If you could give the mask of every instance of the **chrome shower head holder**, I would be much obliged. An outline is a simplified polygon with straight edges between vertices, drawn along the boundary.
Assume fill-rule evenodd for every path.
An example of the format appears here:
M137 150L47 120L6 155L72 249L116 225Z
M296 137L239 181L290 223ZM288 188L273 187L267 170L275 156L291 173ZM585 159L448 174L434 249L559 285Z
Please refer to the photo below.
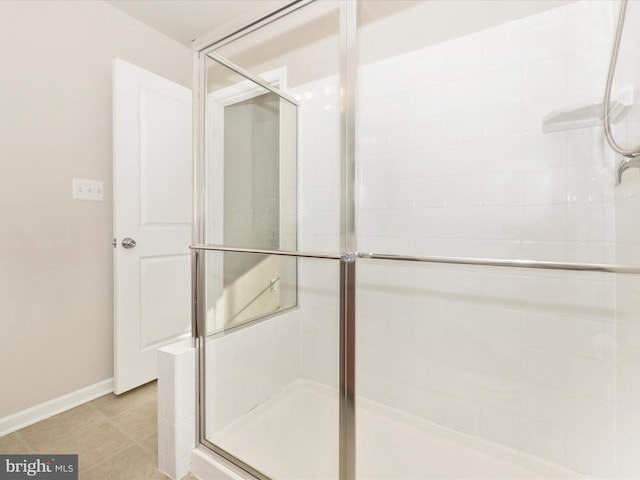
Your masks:
M640 156L637 155L633 156L623 156L619 159L616 170L616 180L615 185L617 186L621 184L622 180L622 176L625 171L631 168L640 168Z

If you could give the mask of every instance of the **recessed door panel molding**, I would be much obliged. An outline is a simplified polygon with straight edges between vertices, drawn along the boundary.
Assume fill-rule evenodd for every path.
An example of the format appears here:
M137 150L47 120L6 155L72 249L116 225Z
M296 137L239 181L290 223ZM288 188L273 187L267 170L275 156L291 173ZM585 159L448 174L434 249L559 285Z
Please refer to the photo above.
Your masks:
M176 224L189 225L191 221L191 198L176 195L175 185L189 185L191 181L191 172L184 169L184 152L191 154L191 101L183 96L172 96L146 88L140 88L140 214L142 227L150 225L164 226Z

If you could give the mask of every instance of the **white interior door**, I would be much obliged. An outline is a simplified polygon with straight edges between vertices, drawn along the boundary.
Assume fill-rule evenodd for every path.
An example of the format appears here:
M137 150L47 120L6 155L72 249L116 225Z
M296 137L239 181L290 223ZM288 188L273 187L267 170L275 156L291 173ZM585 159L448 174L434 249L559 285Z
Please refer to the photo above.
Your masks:
M189 335L191 319L190 258L192 181L191 90L119 59L114 59L113 64L114 207L114 390L117 395L157 377L157 348Z

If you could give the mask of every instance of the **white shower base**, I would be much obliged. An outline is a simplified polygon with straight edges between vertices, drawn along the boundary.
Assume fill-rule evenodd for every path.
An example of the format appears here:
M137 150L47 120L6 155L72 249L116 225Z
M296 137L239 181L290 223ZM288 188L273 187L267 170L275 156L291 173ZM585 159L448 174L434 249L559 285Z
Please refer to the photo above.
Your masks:
M357 477L361 479L492 479L558 479L585 478L580 475L518 452L471 437L367 400L358 400L357 405ZM337 431L338 413L338 398L336 392L314 382L300 380L290 385L280 393L223 429L210 440L273 478L282 479L337 479L338 465ZM202 478L214 477L202 471L204 462L200 459L193 473Z

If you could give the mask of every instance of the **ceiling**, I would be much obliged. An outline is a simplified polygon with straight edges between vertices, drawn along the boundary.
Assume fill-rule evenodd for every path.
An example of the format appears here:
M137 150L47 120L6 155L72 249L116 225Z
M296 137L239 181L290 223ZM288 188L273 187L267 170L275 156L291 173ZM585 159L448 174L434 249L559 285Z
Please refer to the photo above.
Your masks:
M224 29L225 26L234 25L232 31L293 1L294 0L104 0L109 4L188 47L192 47L192 41ZM359 13L359 23L366 24L377 20L383 17L420 4L423 0L372 0L362 3Z
M241 18L249 19L277 8L283 4L282 0L106 0L106 2L155 29L167 35L183 45L190 47L193 40L220 29L225 25L237 22Z

